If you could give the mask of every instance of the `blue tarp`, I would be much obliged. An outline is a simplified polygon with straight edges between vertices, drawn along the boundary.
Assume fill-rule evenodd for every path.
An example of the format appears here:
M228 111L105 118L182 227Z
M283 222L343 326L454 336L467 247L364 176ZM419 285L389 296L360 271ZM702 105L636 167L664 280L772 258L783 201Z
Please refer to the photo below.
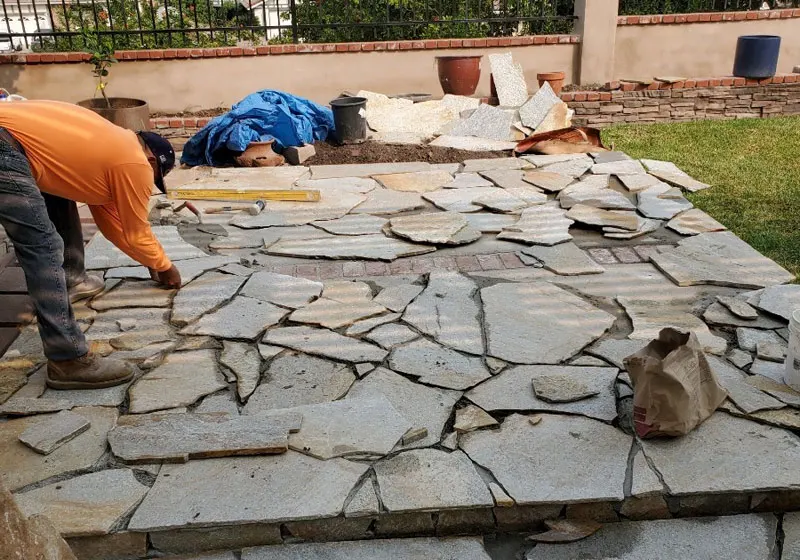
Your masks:
M279 149L326 140L329 132L334 130L332 111L308 100L275 90L265 90L250 95L232 107L231 111L214 119L190 139L184 147L181 162L190 165L224 165L232 163L232 158L244 151L251 142L275 140L275 147Z

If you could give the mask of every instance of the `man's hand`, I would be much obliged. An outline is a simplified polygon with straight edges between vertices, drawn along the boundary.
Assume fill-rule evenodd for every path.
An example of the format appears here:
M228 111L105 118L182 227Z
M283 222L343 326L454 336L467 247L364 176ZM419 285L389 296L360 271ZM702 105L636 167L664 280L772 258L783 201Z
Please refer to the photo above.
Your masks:
M173 264L168 270L161 272L157 272L158 277L156 281L169 288L181 288L181 277L179 272L175 265Z

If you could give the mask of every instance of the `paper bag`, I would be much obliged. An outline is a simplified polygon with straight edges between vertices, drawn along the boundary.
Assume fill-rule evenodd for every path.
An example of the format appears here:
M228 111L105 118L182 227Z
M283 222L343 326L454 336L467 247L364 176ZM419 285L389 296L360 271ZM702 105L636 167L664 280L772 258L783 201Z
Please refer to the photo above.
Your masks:
M624 362L634 385L634 421L636 433L643 438L684 435L708 418L727 397L727 392L721 387L708 362L695 334L665 327L659 334L658 338L636 353L625 358Z

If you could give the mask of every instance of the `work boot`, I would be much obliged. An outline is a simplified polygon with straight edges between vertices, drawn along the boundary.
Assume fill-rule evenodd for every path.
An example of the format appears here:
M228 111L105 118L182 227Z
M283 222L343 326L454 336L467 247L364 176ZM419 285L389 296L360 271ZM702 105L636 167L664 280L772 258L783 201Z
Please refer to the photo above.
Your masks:
M103 291L105 285L103 279L99 277L87 274L81 282L69 288L69 294L70 302L72 303L95 296Z
M51 388L59 390L82 389L97 389L111 387L125 383L133 377L134 371L132 367L124 361L98 356L90 352L83 356L73 360L60 361L48 360L46 384Z

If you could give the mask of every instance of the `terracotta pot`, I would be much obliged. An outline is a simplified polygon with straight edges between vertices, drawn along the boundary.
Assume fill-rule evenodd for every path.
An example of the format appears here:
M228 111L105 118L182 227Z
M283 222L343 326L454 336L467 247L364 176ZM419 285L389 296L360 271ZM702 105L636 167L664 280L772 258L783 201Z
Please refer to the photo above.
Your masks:
M537 74L537 78L540 88L545 82L549 83L555 94L560 94L565 80L565 72L546 72Z
M138 99L110 97L108 100L110 103L110 107L104 98L100 97L81 101L76 104L82 107L87 108L120 127L134 131L149 130L150 126L149 121L149 107L147 102Z
M445 94L449 94L467 96L473 95L477 87L480 78L481 70L480 63L482 56L442 56L436 57L437 61L439 80L442 88Z
M250 143L245 151L239 156L235 158L238 165L242 167L274 167L282 165L285 161L284 157L274 151L272 147L274 140L264 142L254 142Z

